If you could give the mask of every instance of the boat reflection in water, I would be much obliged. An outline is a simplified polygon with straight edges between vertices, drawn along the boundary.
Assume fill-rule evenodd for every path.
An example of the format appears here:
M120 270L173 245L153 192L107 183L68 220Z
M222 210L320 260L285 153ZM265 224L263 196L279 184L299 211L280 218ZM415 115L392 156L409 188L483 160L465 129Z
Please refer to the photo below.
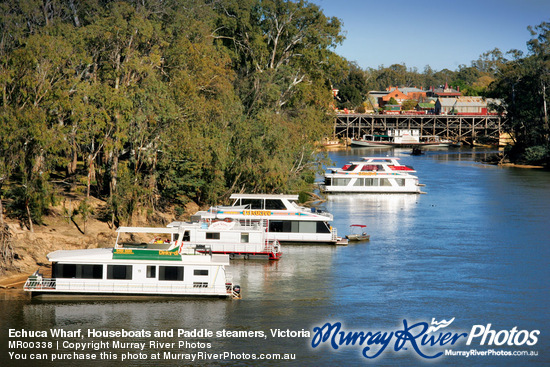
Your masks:
M417 205L422 199L420 195L400 194L337 194L327 196L327 210L337 210L339 214L335 219L334 224L340 228L349 228L350 224L362 223L368 226L371 241L383 236L387 238L395 235L406 230L411 230L415 219L415 209Z
M203 299L187 299L183 302L178 299L155 300L150 298L137 301L118 301L113 298L103 301L75 297L73 301L45 302L40 300L24 306L23 313L25 320L30 324L36 325L36 320L41 320L46 324L52 324L70 331L73 325L77 329L114 327L112 325L130 330L148 329L153 331L156 325L169 325L178 326L176 320L182 318L181 323L198 327L204 327L208 326L215 327L223 326L226 313L231 306L229 302L221 302L217 300ZM174 311L184 305L185 310L183 314L178 314L178 318L174 318ZM197 320L202 320L203 325Z

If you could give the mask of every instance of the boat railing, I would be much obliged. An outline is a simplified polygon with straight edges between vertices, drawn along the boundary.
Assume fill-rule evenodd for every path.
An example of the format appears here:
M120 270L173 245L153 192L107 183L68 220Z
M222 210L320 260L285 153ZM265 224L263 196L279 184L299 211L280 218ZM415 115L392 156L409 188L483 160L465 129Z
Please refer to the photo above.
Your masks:
M38 277L34 276L30 276L27 280L24 285L23 289L26 290L55 290L56 288L56 279Z
M206 253L216 252L233 253L250 253L257 252L255 253L271 252L275 253L279 252L280 245L271 240L267 241L250 243L251 242L224 242L213 244L194 244L193 247L197 252Z
M200 244L196 244L191 248L193 249L195 254L198 252L211 255L212 253L212 249L210 245Z
M278 240L266 240L265 242L265 246L263 250L263 252L277 254L281 252L281 248L280 244Z
M333 217L333 216L330 212L320 209L312 207L311 210L312 208L311 212L318 215L326 217L330 219L334 218Z
M154 294L231 294L232 290L228 291L225 285L209 285L205 282L195 282L192 284L174 284L174 281L154 283L142 283L130 281L116 280L88 280L57 278L30 279L29 277L24 286L24 290L28 291L59 292L110 293L129 293Z

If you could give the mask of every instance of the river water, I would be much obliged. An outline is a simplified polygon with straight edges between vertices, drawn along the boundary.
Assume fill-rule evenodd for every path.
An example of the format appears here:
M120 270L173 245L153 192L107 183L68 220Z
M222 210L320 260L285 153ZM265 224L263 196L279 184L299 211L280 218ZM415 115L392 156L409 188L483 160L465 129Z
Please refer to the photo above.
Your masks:
M402 162L415 168L426 195L332 195L321 206L333 213L335 226L341 235L348 234L350 224L366 224L371 241L343 246L286 246L279 262L235 260L230 268L234 281L243 287L243 299L238 301L214 300L85 301L57 302L23 301L0 301L0 365L184 365L349 366L370 364L379 365L547 365L550 361L550 328L548 308L550 304L550 172L529 169L501 168L477 162L489 153L483 150L430 150L421 156L410 156L407 150L379 150L354 148L330 153L331 159L339 166L363 156L399 156ZM359 345L330 345L330 338L313 348L314 328L341 323L342 330L376 334ZM453 323L432 334L458 336L455 344L445 338L434 345L421 342L421 336L400 344L397 335L417 323L421 324L409 329L409 335L418 335L425 324L454 319ZM83 336L32 338L9 337L9 329L32 331L82 331ZM147 331L152 335L119 338L89 336L88 331ZM10 348L8 341L53 342L35 350ZM105 342L79 352L93 354L77 361L75 342ZM170 336L170 332L194 330L215 333L209 337L190 335ZM225 331L251 331L248 338L215 335ZM144 350L132 345L114 347L114 340L145 343ZM445 355L446 350L478 353L471 356ZM361 353L371 357L383 348L384 332L390 341L377 357L368 359ZM292 331L292 337L271 334L277 330ZM433 356L441 352L445 353L431 361L419 355ZM466 335L478 334L468 346ZM69 359L51 362L52 355ZM43 361L30 360L40 354L47 359ZM166 332L167 336L154 336L155 331ZM153 345L155 341L175 345ZM529 355L507 356L508 352Z

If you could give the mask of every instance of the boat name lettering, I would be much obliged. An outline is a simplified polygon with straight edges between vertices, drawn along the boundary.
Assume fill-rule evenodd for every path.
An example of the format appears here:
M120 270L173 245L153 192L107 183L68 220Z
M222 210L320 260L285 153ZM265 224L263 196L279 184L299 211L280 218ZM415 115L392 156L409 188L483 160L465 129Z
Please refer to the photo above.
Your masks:
M134 254L134 252L130 249L116 249L114 253L117 254Z
M164 256L177 256L180 254L176 251L165 251L159 250L159 255Z
M261 210L244 210L243 213L243 215L254 215L265 216L269 216L271 215L271 211Z

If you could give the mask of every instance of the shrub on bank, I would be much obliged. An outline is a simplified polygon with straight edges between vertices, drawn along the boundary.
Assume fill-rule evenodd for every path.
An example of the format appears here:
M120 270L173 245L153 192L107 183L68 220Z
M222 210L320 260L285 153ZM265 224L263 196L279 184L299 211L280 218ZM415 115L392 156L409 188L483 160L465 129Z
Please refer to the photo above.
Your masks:
M550 163L550 147L542 145L527 147L520 145L516 145L512 146L510 145L505 147L504 154L508 157L511 162L516 163L534 165L544 165L548 166Z

